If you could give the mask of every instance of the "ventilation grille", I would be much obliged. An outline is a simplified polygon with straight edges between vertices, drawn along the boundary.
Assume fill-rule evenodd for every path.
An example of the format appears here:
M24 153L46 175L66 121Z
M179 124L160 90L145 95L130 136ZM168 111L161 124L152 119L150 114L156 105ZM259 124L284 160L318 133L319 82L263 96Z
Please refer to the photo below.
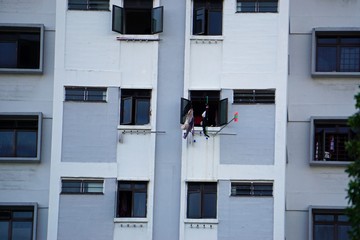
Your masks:
M236 104L274 104L275 102L275 90L273 89L263 89L265 90L257 89L255 89L250 90L234 90L234 101L232 101Z
M231 196L273 196L273 183L271 182L235 182L231 184Z

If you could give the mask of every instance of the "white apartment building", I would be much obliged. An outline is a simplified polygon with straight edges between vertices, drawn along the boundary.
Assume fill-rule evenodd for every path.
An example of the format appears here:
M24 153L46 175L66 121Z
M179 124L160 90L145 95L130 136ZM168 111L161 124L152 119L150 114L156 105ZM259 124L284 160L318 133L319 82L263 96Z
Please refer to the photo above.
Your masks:
M355 103L354 96L359 92L359 55L360 31L358 18L360 6L358 2L350 1L292 1L290 5L289 67L288 92L287 164L286 173L286 238L293 240L307 239L312 240L325 239L344 240L349 239L346 232L350 227L347 218L344 214L344 210L347 205L346 192L348 177L344 171L350 160L344 150L344 143L354 135L346 123L346 119L355 112Z
M357 24L358 3L351 1L335 3L302 1L296 2L269 0L190 0L169 2L158 0L75 0L49 2L0 0L0 239L12 240L131 239L176 240L285 239L345 239L348 223L344 214L347 178L344 170L349 161L341 150L345 139L352 135L344 120L355 111L353 97L358 90L359 78L359 30ZM185 137L186 131L181 128L190 107L194 114L194 129ZM201 117L207 106L207 121ZM207 122L205 133L201 122Z

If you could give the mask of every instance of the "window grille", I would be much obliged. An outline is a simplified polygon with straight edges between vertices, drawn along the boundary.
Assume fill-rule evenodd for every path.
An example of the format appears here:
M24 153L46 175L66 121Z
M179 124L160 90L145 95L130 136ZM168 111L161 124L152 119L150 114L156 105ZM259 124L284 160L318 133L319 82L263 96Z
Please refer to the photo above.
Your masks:
M236 104L274 104L275 102L275 90L273 89L259 89L247 90L243 89L245 90L234 90L234 97L233 102Z

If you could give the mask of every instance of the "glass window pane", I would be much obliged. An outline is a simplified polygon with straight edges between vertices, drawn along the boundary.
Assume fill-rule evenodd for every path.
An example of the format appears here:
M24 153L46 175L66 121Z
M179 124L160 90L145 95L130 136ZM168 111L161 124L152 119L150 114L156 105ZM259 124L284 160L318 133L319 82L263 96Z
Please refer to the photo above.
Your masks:
M360 43L360 37L341 37L340 42L342 43L351 44L355 44L359 45Z
M146 185L147 187L146 183L135 183L134 185L134 189L137 189L146 190Z
M132 120L132 97L123 99L122 112L122 124L131 124Z
M77 101L84 101L85 99L85 89L83 88L78 88L70 89L72 88L68 88L66 89L65 90L65 100L72 101L70 100Z
M129 183L119 183L119 189L131 189L131 184Z
M16 68L17 66L17 43L15 42L0 42L0 68Z
M29 211L20 211L16 212L13 212L13 218L33 218L33 212Z
M210 11L209 9L208 16L208 35L221 35L222 33L222 11Z
M0 157L5 157L14 156L15 152L15 145L14 143L15 139L15 135L14 131L0 131Z
M112 31L118 32L119 33L123 33L123 8L119 7L115 5L113 5L112 20Z
M316 221L320 221L333 222L334 220L334 215L322 214L316 214L314 220Z
M317 50L317 58L316 71L321 72L335 72L336 70L336 47L318 47Z
M337 38L335 37L318 37L317 40L318 44L336 44L337 42Z
M196 9L194 13L194 17L193 34L195 35L204 34L205 32L205 8L198 8L200 9Z
M204 194L203 195L203 212L202 217L205 218L216 218L216 210L217 194L215 193L206 193Z
M134 202L133 213L133 217L146 217L146 193L139 193L135 192L134 195Z
M12 240L32 240L32 222L13 222L12 225Z
M359 72L360 70L360 48L358 47L341 47L340 50L340 71L343 72Z
M105 101L106 99L106 89L88 89L87 92L87 100L90 101Z
M150 109L150 101L146 99L137 99L136 102L136 119L135 124L137 125L141 125L148 124L150 121L150 115L149 117Z
M201 216L201 196L200 192L191 192L193 193L188 193L188 206L187 217L190 218L200 218Z
M259 12L277 12L277 2L259 2Z
M37 155L37 132L32 132L28 131L24 132L18 131L17 134L17 138L16 149L17 157L36 157Z
M237 11L240 12L255 12L255 2L238 2L237 5Z
M344 226L340 225L339 227L338 225L338 236L337 236L339 240L349 240L351 239L349 234L348 232L350 231L351 227L349 226Z
M87 193L102 193L103 191L103 183L101 182L84 182L83 184L84 188L84 192Z
M9 237L9 222L4 221L0 221L0 239L2 239L7 240Z
M62 184L62 192L69 193L80 193L81 191L81 181L63 181Z
M338 217L338 221L343 222L349 222L349 217L346 215L339 215Z
M334 226L332 225L315 225L314 228L314 239L319 240L317 239L321 240L323 239L330 240L335 240L334 237Z
M132 217L131 212L132 214L132 192L130 191L119 191L118 210L118 216L121 217Z
M159 8L154 8L152 11L152 33L158 33L163 31L163 7L157 7Z

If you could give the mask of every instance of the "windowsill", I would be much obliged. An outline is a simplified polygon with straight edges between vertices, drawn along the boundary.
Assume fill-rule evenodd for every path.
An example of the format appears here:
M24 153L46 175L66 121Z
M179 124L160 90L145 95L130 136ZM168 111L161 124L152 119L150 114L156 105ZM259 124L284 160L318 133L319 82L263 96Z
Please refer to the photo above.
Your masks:
M160 39L158 34L146 34L142 35L130 34L122 34L122 35L117 37L116 39L120 41L154 41L159 41Z
M114 218L114 223L148 223L148 219L146 218L122 218L116 217L118 218Z
M347 161L320 161L322 160L318 161L315 161L311 160L310 163L311 166L331 166L338 167L347 166L353 162Z
M20 158L14 157L0 157L0 163L40 163L40 159L38 158L22 158L18 157Z
M43 70L41 69L25 69L9 68L0 68L0 74L8 74L6 73L13 74L43 74Z
M184 221L184 223L189 224L217 224L219 223L218 219L205 219L207 218L201 219L190 219L186 218Z
M358 77L360 76L360 72L312 72L311 74L313 78L330 77L335 77L333 78L340 77L345 77L347 78Z
M149 124L145 125L118 125L118 130L131 130L135 131L138 130L142 131L145 130L151 130L151 125Z
M207 40L207 41L211 40L216 41L223 41L224 39L225 38L221 35L192 35L190 38L190 40L194 40L203 41Z

